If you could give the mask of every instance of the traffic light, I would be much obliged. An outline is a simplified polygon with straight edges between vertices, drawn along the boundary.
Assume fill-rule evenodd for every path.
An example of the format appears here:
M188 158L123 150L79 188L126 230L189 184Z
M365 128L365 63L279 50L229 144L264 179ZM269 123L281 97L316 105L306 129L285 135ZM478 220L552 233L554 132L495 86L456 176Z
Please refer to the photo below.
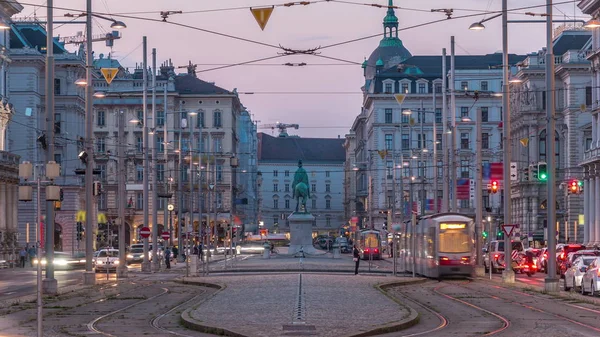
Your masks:
M82 223L81 222L77 222L76 224L77 234L77 239L78 241L82 241L84 232L84 228Z
M60 198L59 198L61 202L64 201L64 194L62 188L60 190Z
M581 194L584 192L584 188L583 181L578 181L578 193Z
M495 181L492 181L491 186L491 192L495 194L496 193L498 192L499 188L499 182L497 180L493 180Z
M523 174L524 179L522 180L526 181L529 181L530 179L530 173L529 168L525 168L524 171L524 176Z
M545 162L542 162L538 163L538 180L541 181L547 181L548 178L547 165Z
M503 239L504 235L503 231L501 230L500 229L497 233L497 239Z
M482 236L484 239L487 239L488 235L487 231L483 231Z
M572 180L569 182L569 186L568 193L571 194L578 194L579 188L578 180Z
M538 179L538 169L537 165L529 165L529 176L530 181L537 181Z
M101 193L101 183L99 182L93 182L93 195L95 196L99 196Z

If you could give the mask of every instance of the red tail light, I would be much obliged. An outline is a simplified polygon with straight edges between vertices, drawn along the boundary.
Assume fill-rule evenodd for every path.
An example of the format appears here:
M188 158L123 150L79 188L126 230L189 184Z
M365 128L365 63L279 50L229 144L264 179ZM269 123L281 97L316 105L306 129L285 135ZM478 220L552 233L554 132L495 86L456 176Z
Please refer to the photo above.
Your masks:
M375 248L374 251L374 253L378 253L379 252L378 248Z
M499 258L499 254L494 254L494 259L498 259Z
M444 256L439 258L441 259L439 260L444 261L449 261L449 258Z
M461 260L464 261L469 261L470 259L470 257L469 256L468 256L461 257Z
M365 248L364 251L364 253L369 253L369 248Z
M451 263L451 262L449 258L445 256L442 256L439 258L440 262L439 260L440 265L450 265Z

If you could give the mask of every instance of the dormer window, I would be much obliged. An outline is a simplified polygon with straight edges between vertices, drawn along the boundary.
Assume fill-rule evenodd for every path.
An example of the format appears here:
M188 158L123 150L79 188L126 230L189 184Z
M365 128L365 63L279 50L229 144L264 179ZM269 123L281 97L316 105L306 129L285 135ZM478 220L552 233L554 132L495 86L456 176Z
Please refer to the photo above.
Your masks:
M401 87L402 89L402 93L409 93L409 84L407 83L402 83Z
M391 94L393 91L393 84L388 82L389 83L385 83L385 93L387 94Z
M424 83L419 83L418 86L418 92L419 94L423 94L427 93L426 90L426 84Z

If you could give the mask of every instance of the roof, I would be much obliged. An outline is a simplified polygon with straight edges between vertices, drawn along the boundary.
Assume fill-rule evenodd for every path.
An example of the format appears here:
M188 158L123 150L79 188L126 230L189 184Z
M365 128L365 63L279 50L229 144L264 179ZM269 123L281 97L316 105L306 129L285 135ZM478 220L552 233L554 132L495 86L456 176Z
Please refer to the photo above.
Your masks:
M569 50L582 50L591 38L591 32L585 31L564 31L557 38L554 42L553 49L553 53L558 56L562 55Z
M274 137L264 133L258 133L259 144L258 145L258 157L259 161L267 161L280 162L285 161L294 162L300 160L306 163L321 162L344 162L346 158L345 150L343 146L345 139L341 138L310 138L288 137Z
M27 47L38 50L41 53L45 54L46 46L46 40L47 36L45 28L38 23L28 22L20 23L22 22L16 22L11 24L10 35L10 49L19 49ZM54 45L53 52L56 54L65 54L69 53L64 47L64 45L59 42L55 36L54 41Z
M176 90L181 94L221 94L228 95L232 94L232 92L200 79L195 76L187 74L175 76L175 86Z

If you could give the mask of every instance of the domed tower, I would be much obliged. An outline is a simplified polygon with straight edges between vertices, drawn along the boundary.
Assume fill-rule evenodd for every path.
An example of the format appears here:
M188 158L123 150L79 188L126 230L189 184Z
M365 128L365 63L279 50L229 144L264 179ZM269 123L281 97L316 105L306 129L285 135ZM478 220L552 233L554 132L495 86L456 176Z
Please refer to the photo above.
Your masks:
M380 66L380 68L386 69L402 62L412 56L408 50L404 47L402 42L398 37L398 19L392 6L394 7L393 0L389 0L388 9L383 21L384 35L378 46L372 53L368 59L365 74L366 79L371 79L375 76L378 62L379 61L383 62L383 67Z

